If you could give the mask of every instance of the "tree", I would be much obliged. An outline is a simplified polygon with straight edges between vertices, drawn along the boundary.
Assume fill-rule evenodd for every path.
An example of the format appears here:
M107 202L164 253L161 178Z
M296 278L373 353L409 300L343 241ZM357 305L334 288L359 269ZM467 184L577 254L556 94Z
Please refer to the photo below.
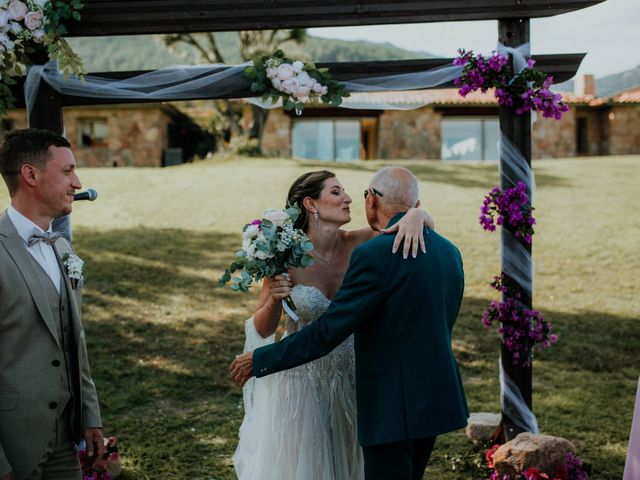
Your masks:
M216 112L216 116L213 121L217 135L227 140L240 137L248 140L248 144L253 146L258 154L261 150L261 141L269 111L256 106L252 106L252 119L248 126L242 124L242 106L225 99L220 99L213 102ZM239 44L239 55L242 61L252 60L272 53L280 48L286 49L287 45L294 48L306 41L306 30L302 29L282 30L278 29L266 31L242 31L236 32ZM196 51L199 57L206 63L217 63L230 64L219 45L216 34L210 33L183 33L167 35L163 38L167 46L174 47L180 44L187 45Z

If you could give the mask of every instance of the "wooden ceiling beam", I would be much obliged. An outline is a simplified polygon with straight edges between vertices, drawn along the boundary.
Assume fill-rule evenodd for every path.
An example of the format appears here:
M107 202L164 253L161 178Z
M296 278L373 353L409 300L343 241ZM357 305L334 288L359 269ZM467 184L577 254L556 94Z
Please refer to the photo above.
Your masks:
M69 25L69 36L98 36L182 33L212 31L260 30L264 29L414 23L450 21L483 20L503 18L530 18L551 16L585 8L600 3L605 0L345 0L257 0L241 1L219 0L83 0L82 21Z

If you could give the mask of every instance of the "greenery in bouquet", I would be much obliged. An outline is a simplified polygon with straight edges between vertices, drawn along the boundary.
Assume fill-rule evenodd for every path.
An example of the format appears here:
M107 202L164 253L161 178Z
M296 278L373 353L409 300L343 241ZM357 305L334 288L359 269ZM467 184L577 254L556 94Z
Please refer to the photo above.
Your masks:
M286 58L282 50L278 50L273 55L267 56L254 60L253 65L245 68L245 74L251 81L251 91L262 96L262 100L276 103L281 99L285 110L295 110L298 115L302 112L305 104L309 102L321 102L337 106L342 103L342 98L350 96L345 87L333 79L326 68L318 68L312 63L304 63L300 61Z
M82 62L62 36L67 33L65 22L72 20L80 20L80 10L84 7L80 0L61 1L55 0L0 0L0 118L8 109L13 108L15 99L10 89L16 82L13 77L25 75L27 69L32 63L31 57L40 49L46 47L50 60L58 62L58 67L65 75L72 73L81 75L83 71Z
M88 457L84 440L78 448L78 455L81 467L83 480L112 480L118 477L121 472L121 466L116 437L112 436L105 440L105 452L101 459L96 460L92 457Z
M302 212L296 205L282 210L267 209L261 219L256 219L244 226L242 248L236 252L236 259L225 271L218 281L223 285L231 282L232 290L247 292L253 282L287 272L289 268L304 268L314 263L309 252L315 247L302 230L294 228L294 223ZM292 310L296 310L289 298L288 303ZM231 277L235 271L239 271L240 276Z
M569 110L568 105L562 101L562 95L550 91L554 78L534 68L535 60L529 58L526 67L519 73L515 73L508 56L498 52L494 52L486 57L480 54L474 55L473 51L458 49L459 56L453 61L454 65L463 67L463 74L453 82L459 89L459 94L464 97L469 93L478 90L485 92L490 88L494 88L494 95L500 105L511 108L519 115L532 111L540 111L545 118L561 119L563 113Z

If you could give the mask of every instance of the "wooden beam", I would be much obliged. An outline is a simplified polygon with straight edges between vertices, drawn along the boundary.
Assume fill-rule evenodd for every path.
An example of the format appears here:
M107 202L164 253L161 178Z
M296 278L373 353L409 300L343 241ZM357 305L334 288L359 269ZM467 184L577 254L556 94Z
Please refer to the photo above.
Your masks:
M421 1L405 0L252 0L240 2L229 0L83 0L82 21L69 26L69 36L97 36L180 33L207 31L263 30L268 29L415 23L472 20L485 20L501 18L530 18L551 16L585 8L600 3L605 0L425 0Z
M320 63L316 66L329 68L334 78L339 81L351 80L364 77L381 76L424 71L441 66L450 65L454 59L428 59L393 61L377 61L333 63ZM554 76L557 83L568 80L574 76L585 54L562 54L560 55L542 55L533 57L536 61L536 67L546 73ZM123 103L142 103L157 102L157 100L144 100L138 99L132 100L122 99L110 100L95 98L68 96L63 96L63 106L70 106ZM191 99L234 98L243 98L256 96L249 90L249 84L248 80L226 95L216 96L214 92L208 92ZM147 73L149 71L130 71L128 72L100 72L90 74L106 78L124 79ZM13 89L17 108L24 108L24 96L22 88L23 82L19 82ZM445 84L436 88L450 88L453 84ZM229 81L237 82L236 78Z
M530 167L531 161L532 146L531 139L531 116L530 112L518 116L512 108L500 107L499 112L500 130L521 152ZM501 363L505 373L518 388L527 406L532 410L532 366L514 365L511 353L503 343L501 349ZM498 23L499 42L507 46L514 47L530 41L530 24L529 19L502 19ZM502 272L505 277L505 284L511 291L520 296L520 300L528 310L532 308L532 299L518 282L506 274L504 266L508 257L512 257L517 254L510 250L512 233L503 225L501 232L501 248ZM515 187L511 180L518 177L510 163L500 154L500 183L502 190ZM502 410L502 428L503 440L507 441L512 439L525 430ZM521 241L520 242L530 254L532 246ZM502 293L503 302L507 294ZM504 402L510 402L505 398Z

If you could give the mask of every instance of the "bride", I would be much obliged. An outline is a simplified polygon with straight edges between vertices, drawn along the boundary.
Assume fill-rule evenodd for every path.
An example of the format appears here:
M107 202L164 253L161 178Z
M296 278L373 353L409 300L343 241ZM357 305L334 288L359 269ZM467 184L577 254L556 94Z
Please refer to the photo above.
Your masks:
M259 379L250 379L243 390L245 414L239 433L239 443L233 459L239 480L360 480L364 478L362 453L357 441L356 422L355 367L352 336L325 357L295 368ZM347 232L339 228L351 221L350 210L351 199L333 173L326 171L305 173L292 184L287 199L288 205L297 205L302 212L294 227L304 230L314 245L314 264L304 269L291 269L287 274L264 280L255 313L245 324L245 352L275 342L275 334L282 312L282 299L290 295L295 303L299 319L296 323L287 316L285 336L318 319L328 307L341 285L354 248L380 233L367 228ZM405 259L410 251L415 257L419 243L424 252L423 224L433 227L430 217L423 211L412 209L392 230L398 229L394 252L405 237L403 252ZM367 190L365 194L381 195L376 190Z

